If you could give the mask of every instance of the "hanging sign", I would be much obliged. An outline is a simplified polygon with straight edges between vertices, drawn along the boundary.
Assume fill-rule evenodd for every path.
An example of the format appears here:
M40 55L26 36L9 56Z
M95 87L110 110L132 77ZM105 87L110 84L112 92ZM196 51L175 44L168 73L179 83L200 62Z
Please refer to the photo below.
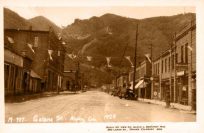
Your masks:
M110 67L112 67L110 64L111 57L106 57L107 62L107 66Z
M131 66L131 67L135 67L134 66L130 58L130 56L125 56L126 59L130 62Z
M27 43L27 45L31 50L34 54L35 52L33 48L32 44Z
M145 54L146 57L151 64L150 54Z
M53 50L48 50L48 55L49 53L50 60L53 60L52 56L51 56L53 52Z

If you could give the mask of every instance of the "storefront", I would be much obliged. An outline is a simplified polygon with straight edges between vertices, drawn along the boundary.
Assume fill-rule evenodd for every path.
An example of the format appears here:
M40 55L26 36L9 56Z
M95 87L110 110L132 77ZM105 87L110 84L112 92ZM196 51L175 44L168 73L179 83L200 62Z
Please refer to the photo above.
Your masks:
M36 73L32 70L31 69L30 78L29 88L30 92L37 93L42 91L41 88L41 77Z
M178 96L178 100L177 98L178 103L185 105L188 105L188 75L184 72L186 71L181 71L177 72L177 80Z
M23 77L23 57L12 52L12 51L5 49L4 52L4 79L5 91L5 95L14 95L18 94L23 93L22 83Z
M159 81L153 81L153 99L158 99L159 101L160 97L160 92Z
M141 98L146 98L146 92L147 94L146 86L147 88L146 82L142 79L137 82L135 87L138 91L138 97Z

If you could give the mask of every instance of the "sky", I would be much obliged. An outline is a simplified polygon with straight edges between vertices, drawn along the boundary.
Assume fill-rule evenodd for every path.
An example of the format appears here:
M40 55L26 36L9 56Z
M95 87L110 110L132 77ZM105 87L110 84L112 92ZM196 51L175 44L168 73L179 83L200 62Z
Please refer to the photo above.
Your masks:
M168 16L191 12L195 13L195 7L176 6L174 7L150 7L144 6L146 7L126 6L111 6L91 7L75 7L71 6L73 7L6 7L14 11L24 18L28 19L32 18L36 16L43 16L49 19L59 26L65 26L69 25L74 22L75 18L82 19L87 19L93 16L100 16L106 13L110 13L126 17L133 18L141 19L146 18L160 16Z

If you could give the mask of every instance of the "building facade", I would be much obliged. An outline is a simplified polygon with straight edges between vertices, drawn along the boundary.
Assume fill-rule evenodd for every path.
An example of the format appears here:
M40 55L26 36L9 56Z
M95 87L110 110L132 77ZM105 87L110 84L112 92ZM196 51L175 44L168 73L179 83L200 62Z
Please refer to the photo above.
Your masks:
M151 99L151 80L150 82L151 74L151 66L152 66L150 61L146 59L141 63L140 63L138 67L136 69L136 74L135 83L136 81L135 89L136 89L138 94L138 98L144 98ZM129 81L131 84L131 88L133 88L133 72L132 70L129 74L130 81Z
M33 93L45 91L56 91L62 87L62 83L64 67L64 61L65 51L63 46L61 42L52 30L46 31L34 31L31 27L28 29L4 29L4 54L5 62L4 60L5 90L5 94L10 94L12 90L16 90L13 92L29 93ZM12 79L12 75L16 75L16 79Z
M196 59L196 24L194 20L182 30L175 35L175 39L174 43L175 43L177 57L176 64L176 78L177 82L178 96L176 100L175 101L185 105L191 106L194 110L195 109L196 103Z
M116 85L115 89L119 92L120 92L120 95L123 96L125 94L127 86L128 86L129 82L129 77L128 73L122 73L116 77L116 83L115 81Z
M174 103L186 106L191 106L192 110L196 108L196 26L195 21L193 21L188 25L181 31L175 34L174 42L173 43L170 47L169 49L162 53L161 53L160 57L159 57L153 61L153 65L152 69L153 73L152 88L152 99L155 99L163 101L168 101L168 99L170 103Z
M23 36L23 34L20 34L16 33L16 30L5 30L4 33L4 71L5 85L4 83L5 89L5 95L15 95L20 94L29 93L31 89L29 83L29 81L31 77L30 75L31 71L31 65L33 61L34 57L34 54L30 48L24 43L19 38ZM25 38L24 41L26 41Z

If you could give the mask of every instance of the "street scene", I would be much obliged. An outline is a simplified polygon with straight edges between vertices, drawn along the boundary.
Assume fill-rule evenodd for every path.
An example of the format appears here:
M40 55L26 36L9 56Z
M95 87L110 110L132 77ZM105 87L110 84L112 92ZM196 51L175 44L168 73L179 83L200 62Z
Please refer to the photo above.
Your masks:
M88 92L77 94L72 94L64 92L63 94L51 97L47 97L45 98L32 100L20 103L6 103L6 122L16 122L20 123L23 122L27 123L36 122L44 123L61 122L136 122L134 121L141 122L147 122L145 121L154 122L164 122L168 121L175 122L183 122L187 121L192 122L196 120L195 115L190 113L186 111L182 111L175 109L171 109L163 107L158 105L135 101L130 100L126 100L111 96L106 93L98 91L88 91Z
M95 7L32 7L28 8L18 7L4 7L4 88L5 110L5 123L63 123L67 122L71 123L80 122L196 122L196 86L196 15L194 7L103 7L99 8Z

